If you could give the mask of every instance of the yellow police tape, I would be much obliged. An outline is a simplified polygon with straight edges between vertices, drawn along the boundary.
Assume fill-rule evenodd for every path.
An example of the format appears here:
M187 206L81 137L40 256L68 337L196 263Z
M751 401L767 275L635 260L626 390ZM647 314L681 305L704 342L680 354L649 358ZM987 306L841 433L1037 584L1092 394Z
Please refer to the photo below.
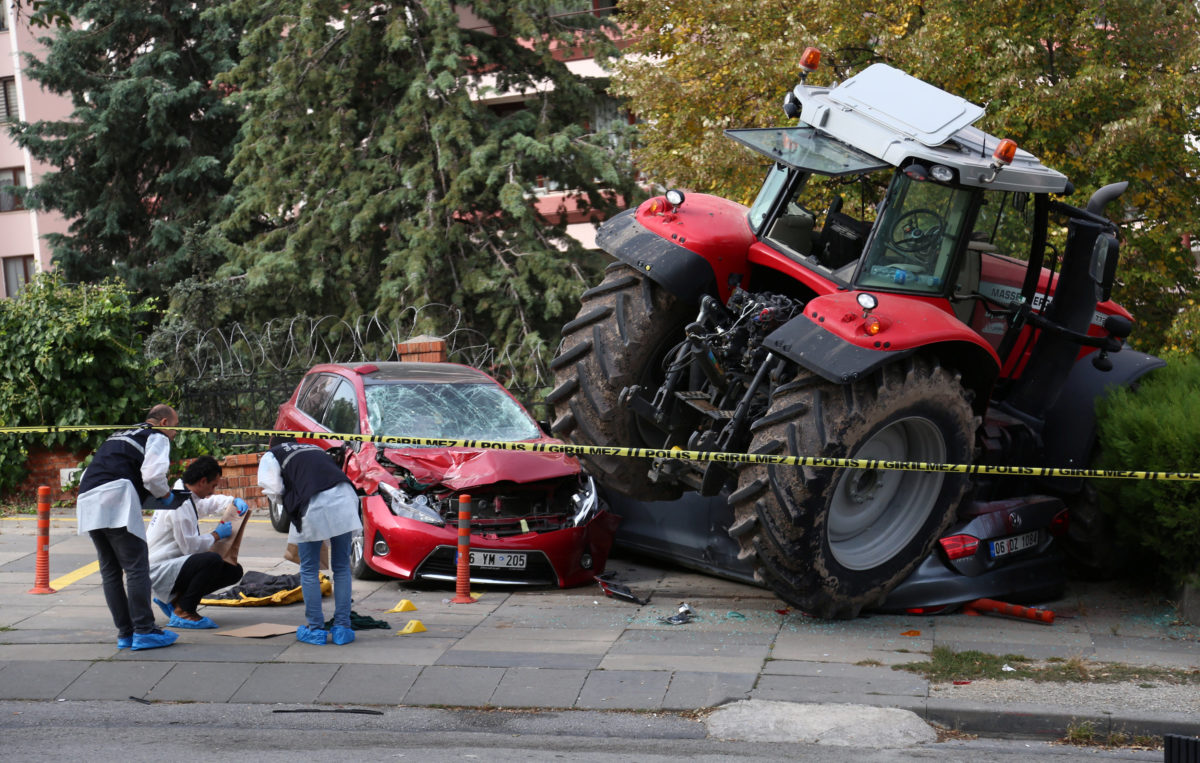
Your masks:
M762 455L709 451L691 451L679 449L657 449L452 439L317 432L306 432L215 427L181 427L174 430L224 435L248 435L258 437L281 436L293 438L367 442L390 445L456 447L565 454L575 456L593 455L636 458L658 458L709 462L804 466L823 468L850 468L975 474L1055 477L1114 478L1177 481L1200 481L1200 472L1168 472L1040 467L946 464L868 459ZM130 425L70 425L46 427L2 427L0 434L38 434L129 429Z

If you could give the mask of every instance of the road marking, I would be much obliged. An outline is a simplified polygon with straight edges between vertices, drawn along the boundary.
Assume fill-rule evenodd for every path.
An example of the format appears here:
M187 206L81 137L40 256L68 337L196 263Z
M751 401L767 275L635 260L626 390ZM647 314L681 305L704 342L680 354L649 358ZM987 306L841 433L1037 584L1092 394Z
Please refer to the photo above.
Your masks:
M95 561L74 571L53 580L49 581L49 587L57 591L94 573L99 570L99 561Z

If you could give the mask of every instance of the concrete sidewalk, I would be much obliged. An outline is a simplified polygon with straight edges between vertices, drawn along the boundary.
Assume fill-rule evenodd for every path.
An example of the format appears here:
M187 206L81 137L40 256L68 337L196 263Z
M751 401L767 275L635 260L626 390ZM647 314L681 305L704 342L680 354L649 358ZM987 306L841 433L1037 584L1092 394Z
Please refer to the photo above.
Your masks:
M222 632L257 623L303 624L302 606L202 609L223 627L214 631L181 631L176 646L140 652L119 651L96 574L87 575L52 594L33 595L35 518L0 519L0 700L141 700L169 702L322 704L691 711L747 699L810 703L844 703L906 709L943 726L986 735L1062 736L1068 728L1090 722L1096 733L1200 735L1200 684L1170 685L1151 680L1118 684L976 681L965 685L937 684L890 666L924 660L935 646L1038 658L1059 657L1200 671L1200 628L1174 621L1174 609L1110 586L1074 586L1065 600L1049 604L1058 617L1052 626L988 616L869 616L846 622L825 622L804 617L764 590L633 559L613 559L608 569L648 603L645 607L605 597L596 585L567 590L485 589L474 604L452 604L453 590L399 585L396 581L355 582L354 611L389 622L389 629L359 631L354 645L318 647L300 643L291 635L260 639L230 638ZM73 515L51 522L50 579L59 578L96 561L90 540L76 535ZM294 574L299 568L281 559L285 539L260 518L249 526L240 561L247 570ZM673 625L661 622L685 600L697 614L690 624ZM404 598L416 604L416 612L385 613ZM412 619L428 630L407 636L397 633Z

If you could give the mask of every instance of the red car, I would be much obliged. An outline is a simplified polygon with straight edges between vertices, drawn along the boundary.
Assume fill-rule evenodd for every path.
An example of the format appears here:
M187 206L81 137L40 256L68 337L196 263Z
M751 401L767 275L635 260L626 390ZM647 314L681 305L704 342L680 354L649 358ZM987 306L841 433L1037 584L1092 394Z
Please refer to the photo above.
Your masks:
M589 582L604 569L619 519L604 508L593 482L574 457L558 454L448 447L389 445L321 438L309 441L324 447L337 459L362 497L363 536L353 543L353 567L356 578L389 577L407 580L455 581L459 495L469 494L472 508L470 571L474 583L571 586ZM476 369L452 363L382 362L355 364L322 364L308 371L289 400L280 407L275 429L286 430L555 444L515 398L492 377ZM281 507L271 505L271 520L277 530L288 529Z

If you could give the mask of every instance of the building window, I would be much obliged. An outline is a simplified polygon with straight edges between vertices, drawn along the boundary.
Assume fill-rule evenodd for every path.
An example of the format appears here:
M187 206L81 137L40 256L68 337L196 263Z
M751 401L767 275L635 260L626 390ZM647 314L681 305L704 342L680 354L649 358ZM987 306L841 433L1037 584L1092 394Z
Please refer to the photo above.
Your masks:
M10 298L15 296L30 280L34 271L34 255L24 255L3 258L3 265L6 297Z
M14 77L8 77L4 78L0 78L0 123L14 121L18 118L18 112L15 81Z
M0 171L0 212L6 212L24 209L23 200L15 188L25 186L25 174L23 168L5 168Z

